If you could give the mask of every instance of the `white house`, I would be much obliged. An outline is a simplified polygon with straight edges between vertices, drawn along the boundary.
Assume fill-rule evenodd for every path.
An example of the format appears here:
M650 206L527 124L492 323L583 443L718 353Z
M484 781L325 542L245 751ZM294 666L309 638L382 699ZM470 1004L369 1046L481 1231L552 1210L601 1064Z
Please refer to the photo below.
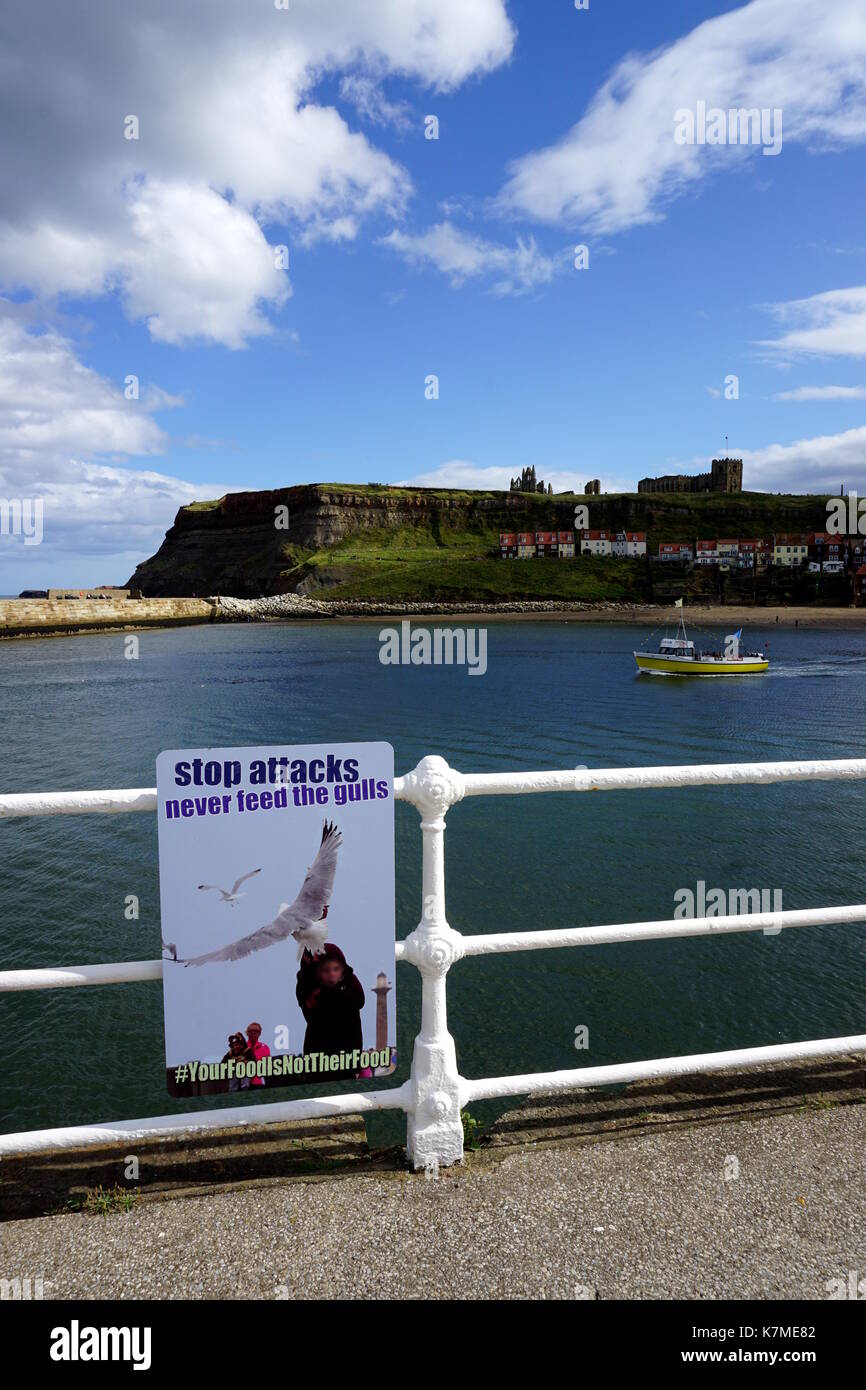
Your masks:
M582 530L580 534L581 538L580 548L582 554L608 556L612 555L613 533L601 530Z
M704 566L717 565L719 559L717 542L712 540L699 540L696 544L695 564Z
M617 533L612 543L612 552L614 556L631 558L646 555L646 533L625 531Z

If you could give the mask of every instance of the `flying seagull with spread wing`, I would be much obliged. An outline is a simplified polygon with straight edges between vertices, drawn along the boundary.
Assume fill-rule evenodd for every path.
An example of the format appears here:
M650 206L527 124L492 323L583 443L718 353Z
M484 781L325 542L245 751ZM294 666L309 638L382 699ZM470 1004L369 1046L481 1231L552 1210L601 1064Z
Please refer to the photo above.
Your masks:
M204 884L198 885L199 890L214 890L220 893L222 902L235 906L239 898L245 896L238 892L241 885L250 878L261 872L261 869L255 869L237 879L229 890L222 889L216 885Z
M335 825L325 821L320 845L313 863L308 869L299 894L291 905L283 905L274 921L223 948L183 961L185 966L197 966L213 962L238 960L291 936L299 943L298 960L307 949L316 957L325 943L327 931L325 923L332 893L337 863L337 853L342 841L342 835Z

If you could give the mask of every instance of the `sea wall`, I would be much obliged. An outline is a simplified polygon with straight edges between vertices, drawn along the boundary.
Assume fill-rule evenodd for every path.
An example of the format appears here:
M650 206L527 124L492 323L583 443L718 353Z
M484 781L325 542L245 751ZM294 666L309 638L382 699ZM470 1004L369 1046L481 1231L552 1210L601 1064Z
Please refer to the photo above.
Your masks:
M82 632L91 630L135 628L206 622L214 618L214 606L205 599L173 598L133 600L72 600L18 599L0 600L0 637L9 637Z

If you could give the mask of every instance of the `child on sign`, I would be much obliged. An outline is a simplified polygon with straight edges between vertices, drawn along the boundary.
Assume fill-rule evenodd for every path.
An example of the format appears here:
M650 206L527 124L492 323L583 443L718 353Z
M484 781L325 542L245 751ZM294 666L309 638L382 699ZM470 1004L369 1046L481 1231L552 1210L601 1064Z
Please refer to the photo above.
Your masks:
M237 1062L251 1060L251 1054L244 1035L238 1032L228 1035L229 1050L222 1058L223 1063L233 1060ZM235 1076L230 1078L228 1088L231 1093L250 1088L250 1079Z
M297 977L296 995L307 1025L303 1046L304 1053L320 1052L330 1054L363 1049L361 1015L365 999L363 988L339 947L326 942L317 958L308 951L304 951ZM357 1072L348 1070L329 1072L329 1079L346 1079L355 1077Z

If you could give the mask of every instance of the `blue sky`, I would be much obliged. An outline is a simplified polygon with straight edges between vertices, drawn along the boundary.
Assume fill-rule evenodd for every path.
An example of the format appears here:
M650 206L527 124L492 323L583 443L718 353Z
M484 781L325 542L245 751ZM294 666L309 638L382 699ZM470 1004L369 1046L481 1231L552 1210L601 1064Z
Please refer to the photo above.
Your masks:
M0 535L0 593L48 583L121 582L159 543L180 504L193 498L315 480L500 486L529 462L559 490L599 476L605 489L631 488L644 473L698 469L726 449L745 458L745 487L779 491L866 490L866 11L859 0L752 0L752 4L591 2L587 11L566 0L375 0L292 1L286 12L269 0L193 0L181 10L167 0L120 7L98 0L81 15L52 0L36 14L1 21L9 78L0 94L0 145L8 174L0 198L0 495L45 498L45 535L40 547ZM770 156L758 144L678 145L675 112L705 107L781 110L781 150ZM273 247L289 246L289 271L275 267ZM575 245L589 247L589 268L574 269ZM139 400L124 399L124 379L139 377ZM427 375L439 377L439 399L424 399ZM138 140L123 138L128 114L139 118ZM425 139L427 116L439 118L439 139Z

